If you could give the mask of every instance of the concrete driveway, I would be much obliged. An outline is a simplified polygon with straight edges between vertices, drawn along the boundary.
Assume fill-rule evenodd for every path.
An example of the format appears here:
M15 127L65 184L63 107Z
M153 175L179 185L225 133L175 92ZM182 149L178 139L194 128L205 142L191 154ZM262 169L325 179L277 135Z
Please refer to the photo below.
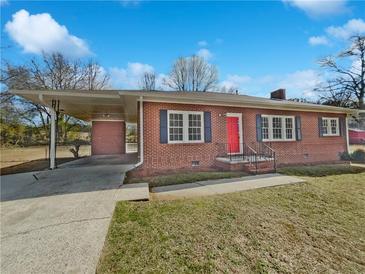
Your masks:
M104 242L110 220L117 200L121 199L120 188L125 172L133 166L113 158L95 159L89 158L63 166L53 171L46 171L36 174L38 180L30 173L11 175L1 177L1 273L94 273Z

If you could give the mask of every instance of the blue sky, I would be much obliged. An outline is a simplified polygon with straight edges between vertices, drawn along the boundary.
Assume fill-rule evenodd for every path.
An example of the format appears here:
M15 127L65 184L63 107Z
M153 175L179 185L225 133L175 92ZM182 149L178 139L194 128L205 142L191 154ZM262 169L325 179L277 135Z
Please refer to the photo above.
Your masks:
M1 39L3 45L8 46L2 52L2 58L15 63L22 63L43 52L60 51L72 58L92 58L98 61L111 76L113 88L138 88L138 79L144 71L156 71L159 85L168 72L173 61L179 56L200 55L218 67L220 76L219 87L234 87L244 94L266 96L270 91L278 87L286 88L289 97L313 97L311 90L323 77L316 62L320 58L337 52L347 45L347 38L355 34L365 34L365 1L304 1L298 0L238 2L220 1L191 2L123 1L66 1L62 2L50 1L1 1Z

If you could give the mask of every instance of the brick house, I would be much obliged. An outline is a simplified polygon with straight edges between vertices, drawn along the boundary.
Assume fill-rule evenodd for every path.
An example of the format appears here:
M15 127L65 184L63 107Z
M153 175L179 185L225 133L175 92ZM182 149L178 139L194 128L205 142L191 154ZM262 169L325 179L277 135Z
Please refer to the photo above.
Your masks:
M274 169L278 166L294 164L309 164L340 161L339 154L348 150L347 118L356 114L355 110L312 104L302 103L285 100L285 90L279 90L271 93L271 98L262 98L253 96L208 92L105 91L12 91L34 102L42 104L80 119L92 122L92 155L125 154L125 123L138 123L138 161L135 171L144 175L181 169L192 170L202 170L216 168L230 170L246 170L256 172L261 172Z

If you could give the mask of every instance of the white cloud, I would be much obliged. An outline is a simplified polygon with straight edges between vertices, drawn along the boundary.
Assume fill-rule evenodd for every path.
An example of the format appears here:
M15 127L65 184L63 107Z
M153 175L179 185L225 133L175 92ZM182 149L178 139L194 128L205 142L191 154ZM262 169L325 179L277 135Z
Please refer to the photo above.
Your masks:
M12 15L12 20L6 23L5 28L6 31L13 40L23 48L24 52L39 54L43 52L50 53L55 52L59 52L71 57L81 57L90 54L90 51L85 41L75 36L70 34L65 26L59 24L52 18L50 14L46 13L30 15L29 12L23 9Z
M329 43L328 39L326 38L328 37L322 36L314 36L310 37L308 41L310 45L314 46L321 45L328 45Z
M198 43L199 48L200 47L207 47L208 46L208 42L204 40L200 41Z
M277 88L285 88L291 96L289 97L312 97L316 94L312 91L318 84L322 82L322 78L317 71L309 69L307 70L302 70L294 72L295 73L288 74L278 83Z
M354 35L357 35L365 33L365 22L361 19L352 19L342 26L331 26L326 29L326 32L330 35L338 39L347 39Z
M109 69L111 80L112 85L114 88L129 89L140 89L140 82L143 75L147 72L151 73L156 71L152 65L135 62L131 62L127 64L127 67L123 68L114 67ZM164 89L163 83L163 79L167 76L161 73L156 75L156 89Z
M238 90L242 89L242 85L247 83L251 81L251 77L244 75L239 75L235 74L233 75L228 75L226 80L222 81L220 84L220 88L223 90Z
M212 58L213 56L213 55L208 49L204 48L203 48L199 50L198 51L196 54L201 57L205 59L206 60L208 60Z
M312 17L315 17L333 15L343 13L348 11L348 9L346 5L347 4L347 0L282 0L284 3L296 8L303 10L306 14Z

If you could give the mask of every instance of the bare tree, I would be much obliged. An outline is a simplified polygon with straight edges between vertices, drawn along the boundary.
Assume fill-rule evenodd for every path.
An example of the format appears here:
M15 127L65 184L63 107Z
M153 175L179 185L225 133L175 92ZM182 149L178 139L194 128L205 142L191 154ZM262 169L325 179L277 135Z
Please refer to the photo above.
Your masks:
M89 60L85 66L84 71L85 77L83 86L88 88L86 89L91 90L101 90L107 88L109 85L110 78L108 74L106 74L103 68L96 62L92 60Z
M195 56L185 58L181 57L176 60L170 72L169 76L165 79L164 84L176 91L201 91L203 92L211 90L215 88L218 80L218 72L217 68L213 65L206 62L206 60L201 57L193 55Z
M155 90L156 82L156 74L153 72L145 72L142 76L139 84L140 88L141 89L147 91L151 91Z
M230 87L222 86L220 90L221 93L225 93L234 94L234 93L238 94L238 87Z
M105 74L101 67L95 62L91 60L85 63L80 60L76 60L68 59L60 53L44 54L42 59L31 59L29 63L18 66L7 63L1 67L1 83L5 85L6 90L15 89L67 90L85 90L104 89L108 87L109 83L109 76ZM5 90L1 95L1 101L12 101L14 105L18 105L22 112L24 119L31 116L34 123L34 114L37 114L45 131L48 132L48 128L50 115L48 109L41 105L26 101L19 97L10 94ZM63 139L67 139L67 132L71 130L75 125L79 124L79 121L67 115L61 115L60 120L60 129Z
M365 36L354 36L351 40L351 45L348 49L341 52L335 57L328 57L320 60L320 65L334 75L334 78L329 80L315 89L316 91L320 92L320 96L323 101L336 105L349 107L351 106L355 106L361 109L365 109L365 104L364 100L365 92Z
M172 67L172 68L168 77L164 79L164 84L174 90L181 91L187 91L188 89L188 73L189 69L188 60L187 58L179 57L175 62Z

